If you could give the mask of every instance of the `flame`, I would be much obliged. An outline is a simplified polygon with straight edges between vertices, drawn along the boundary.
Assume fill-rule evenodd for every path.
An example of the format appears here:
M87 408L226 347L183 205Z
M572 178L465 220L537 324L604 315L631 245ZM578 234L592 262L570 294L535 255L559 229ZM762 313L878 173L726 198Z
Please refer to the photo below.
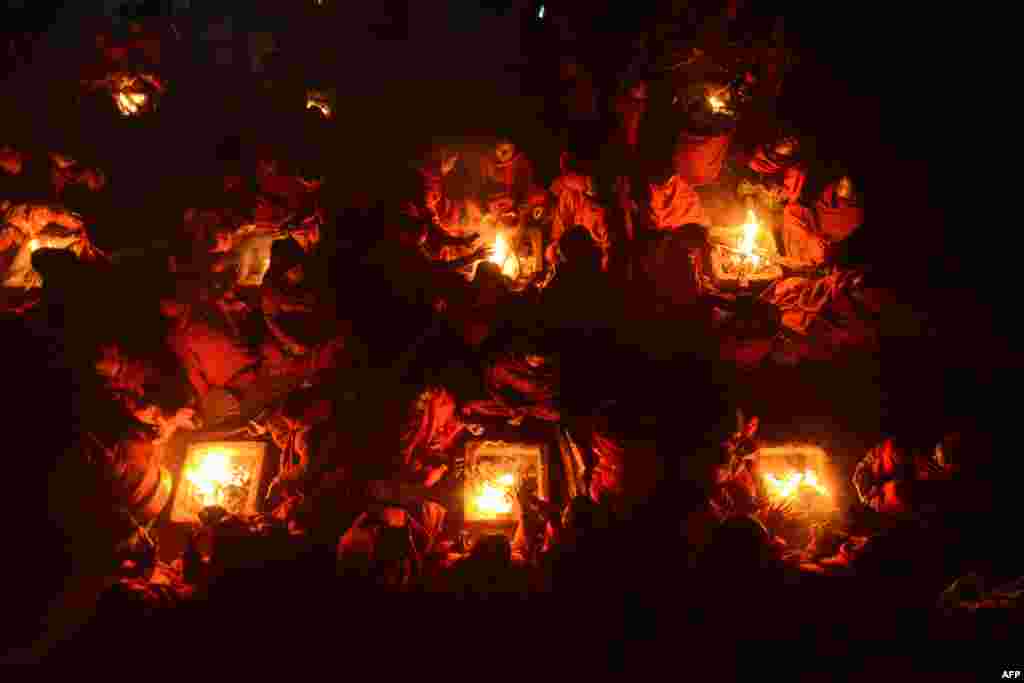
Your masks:
M136 115L145 106L147 99L147 95L143 93L137 93L121 91L117 95L116 101L119 110L122 115L127 116Z
M184 477L192 486L192 494L203 507L223 504L225 499L225 488L229 486L244 486L248 482L249 474L245 469L235 465L230 454L222 450L210 450L191 463L184 473Z
M39 239L34 239L29 242L29 246L31 253L36 251L41 247Z
M824 496L830 497L830 492L824 485L820 483L815 472L810 469L803 472L792 472L781 478L769 473L765 474L764 478L770 497L777 500L791 500L803 489L811 489Z
M510 278L516 277L518 269L517 259L513 258L508 243L502 234L499 232L495 240L494 253L490 258L490 262L500 266L502 270L503 275Z
M322 113L324 117L329 118L331 115L331 109L329 105L323 102L313 99L307 99L307 109L318 109Z
M740 259L745 260L751 264L755 270L760 264L762 258L754 252L756 245L757 236L760 228L756 214L752 209L748 209L747 222L742 226L743 232L738 248L741 253Z
M513 506L511 498L512 487L515 483L515 476L509 472L498 477L496 481L486 481L481 483L472 501L473 507L484 517L493 518L501 514L507 514L511 512Z
M708 97L708 101L711 108L714 113L720 113L724 111L726 106L725 102L717 95L712 95Z

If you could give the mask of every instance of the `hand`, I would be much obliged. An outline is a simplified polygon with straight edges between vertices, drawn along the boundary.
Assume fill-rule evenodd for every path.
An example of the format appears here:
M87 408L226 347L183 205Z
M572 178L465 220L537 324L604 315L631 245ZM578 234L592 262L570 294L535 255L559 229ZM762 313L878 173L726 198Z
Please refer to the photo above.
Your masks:
M431 468L426 479L425 484L426 487L432 487L442 479L448 469L448 465L441 465L437 467Z
M759 510L757 515L769 532L773 537L778 535L778 531L793 514L793 505L791 500L770 502Z
M486 261L493 257L495 250L493 246L481 246L475 250L471 256L472 260Z

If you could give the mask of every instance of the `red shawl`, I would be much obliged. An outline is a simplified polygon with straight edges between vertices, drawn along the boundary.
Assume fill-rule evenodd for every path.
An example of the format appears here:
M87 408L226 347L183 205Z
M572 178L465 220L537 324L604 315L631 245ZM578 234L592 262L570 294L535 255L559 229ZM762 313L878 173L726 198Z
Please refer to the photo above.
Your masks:
M492 183L498 186L500 192L511 197L515 200L524 200L530 196L533 190L533 171L531 163L523 153L517 153L511 160L501 163L489 157L483 158L481 171L485 183Z
M650 184L651 198L649 209L649 224L654 230L674 231L685 225L696 223L710 228L710 221L702 205L700 197L692 187L677 175L673 175L665 185Z
M863 224L864 218L864 209L855 202L841 198L835 194L836 184L832 184L825 189L815 205L818 232L830 241L837 242L844 240Z
M715 182L718 178L727 155L733 133L731 132L716 136L702 136L683 133L678 141L674 161L675 171L691 186L701 186Z
M553 217L551 238L552 242L557 242L565 232L577 225L581 225L587 229L596 243L604 249L608 246L608 233L603 210L587 197L588 183L586 177L573 173L568 173L556 179L551 188L551 193L558 197L558 205Z
M786 196L789 201L795 201L800 197L806 178L806 171L801 165L794 161L788 161L781 159L767 151L762 145L748 163L750 169L764 176L774 176L779 178L786 191Z
M456 405L453 397L445 388L435 387L426 391L417 401L407 423L402 438L401 451L405 465L414 465L421 455L442 454L452 447L464 427L456 412Z

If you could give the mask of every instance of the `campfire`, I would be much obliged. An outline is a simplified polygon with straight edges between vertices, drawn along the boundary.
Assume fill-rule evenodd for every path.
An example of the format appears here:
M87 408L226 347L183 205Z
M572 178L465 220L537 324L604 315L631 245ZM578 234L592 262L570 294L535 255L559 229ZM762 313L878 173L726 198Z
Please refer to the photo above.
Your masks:
M202 509L214 506L221 507L233 514L253 514L257 512L258 494L266 445L258 442L211 442L192 445L189 449L178 485L178 490L171 517L173 522L196 522Z
M712 274L716 282L722 285L743 288L755 283L760 284L768 284L782 276L782 270L776 261L779 257L776 241L771 231L762 228L753 209L748 209L746 223L736 228L712 228L711 233L711 244L710 257Z
M758 465L760 472L762 493L769 503L790 503L798 513L826 514L837 510L833 494L826 482L827 455L821 448L807 445L791 445L789 446L763 447L758 452Z
M464 518L467 523L481 523L485 525L514 525L518 517L517 491L524 490L543 498L547 497L547 475L542 448L536 445L488 441L476 441L467 446L464 495Z

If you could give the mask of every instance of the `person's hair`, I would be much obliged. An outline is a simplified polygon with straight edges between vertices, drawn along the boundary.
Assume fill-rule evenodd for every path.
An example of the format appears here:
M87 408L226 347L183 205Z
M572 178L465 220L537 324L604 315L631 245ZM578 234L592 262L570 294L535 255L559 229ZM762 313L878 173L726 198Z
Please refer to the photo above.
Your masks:
M601 251L588 231L582 226L577 225L568 230L562 237L559 244L559 248L568 261L575 266L589 266L594 270L600 270Z
M486 564L493 567L497 566L501 567L506 566L511 562L512 551L510 541L506 535L497 533L484 536L478 540L471 550L470 556L474 561Z

